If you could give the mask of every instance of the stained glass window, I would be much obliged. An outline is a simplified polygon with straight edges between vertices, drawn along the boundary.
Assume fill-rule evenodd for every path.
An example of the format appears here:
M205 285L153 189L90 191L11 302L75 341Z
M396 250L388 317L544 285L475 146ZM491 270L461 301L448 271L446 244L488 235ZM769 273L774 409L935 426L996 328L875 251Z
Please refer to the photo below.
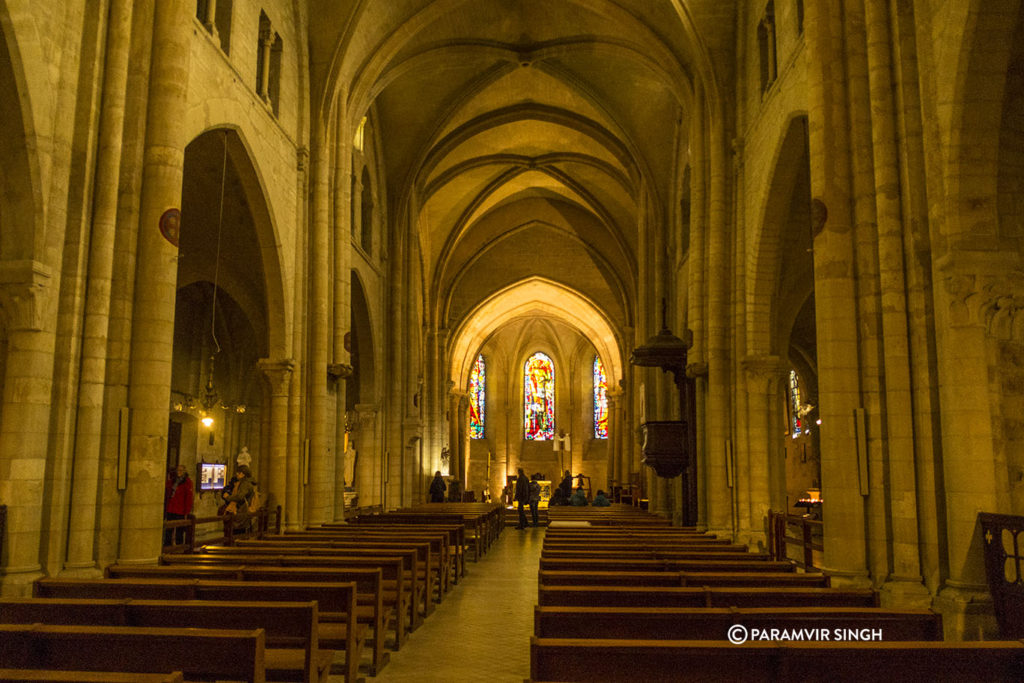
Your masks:
M602 362L599 356L595 356L593 363L593 389L594 411L594 438L608 439L608 420L607 381Z
M481 353L474 363L469 382L470 410L470 439L484 439L485 422L486 374L484 357Z
M545 354L538 352L528 358L524 367L524 414L525 438L531 440L550 440L554 438L554 402L555 380L553 361Z
M800 413L802 402L798 376L795 370L791 370L789 379L791 424L791 435L794 439L801 434L803 429Z

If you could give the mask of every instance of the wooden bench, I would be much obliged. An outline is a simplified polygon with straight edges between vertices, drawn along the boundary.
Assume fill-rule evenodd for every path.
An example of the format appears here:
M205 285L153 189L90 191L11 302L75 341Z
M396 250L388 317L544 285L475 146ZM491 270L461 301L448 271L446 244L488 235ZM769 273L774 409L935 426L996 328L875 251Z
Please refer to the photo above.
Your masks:
M339 558L351 557L353 552L362 554L367 552L385 555L413 551L416 555L415 562L410 562L410 573L415 571L415 583L420 587L417 591L417 609L421 611L414 623L418 624L434 610L434 595L440 558L431 551L430 543L409 541L399 542L372 541L366 542L353 541L349 542L339 542L331 547L306 545L300 542L288 542L268 540L243 541L229 548L221 546L204 546L199 552L213 554L255 554L308 556Z
M752 572L794 572L796 567L791 563L761 560L731 559L719 559L714 559L660 559L656 558L644 559L618 558L611 557L601 558L554 558L542 557L539 563L540 571L586 571L590 570L603 572L662 571L727 571L732 570Z
M713 588L691 587L567 586L541 586L538 589L540 606L641 607L778 607L789 606L876 607L878 603L877 593L870 590L819 588L777 588L721 587Z
M414 630L422 624L424 613L419 607L430 603L432 575L421 571L420 551L428 555L427 548L347 548L342 551L311 554L285 549L258 549L230 546L204 546L204 552L187 555L168 555L163 558L168 563L199 563L225 560L245 564L272 564L280 566L341 567L369 567L380 566L384 572L385 587L390 587L390 582L395 581L394 589L404 595L403 604L407 604L409 629ZM400 560L400 567L394 575L391 570L392 563L396 558Z
M245 581L258 568L269 570L273 568L294 570L290 574L298 577L303 570L332 572L341 580L345 580L339 572L357 569L380 569L382 573L382 596L384 605L394 610L397 650L404 644L407 631L412 629L411 617L413 610L413 584L407 579L402 557L377 557L347 558L343 561L336 561L332 558L312 558L307 562L305 556L264 555L248 554L234 554L172 555L163 557L166 566L214 567L221 566L245 566ZM126 575L141 576L134 567L119 567L118 570ZM156 572L155 568L146 568L147 572ZM265 577L271 575L264 571L261 575ZM302 578L280 580L308 580ZM274 580L265 578L258 580Z
M427 525L459 525L463 527L463 534L459 546L464 557L465 549L472 547L474 551L474 560L479 561L485 550L485 534L482 529L484 522L479 515L447 514L424 512L390 513L380 515L358 516L352 522L357 525L383 525L408 524L420 526Z
M410 545L417 548L421 544L426 544L430 558L429 563L434 579L436 601L440 602L450 587L453 553L449 550L447 534L411 533L401 535L390 533L369 533L364 530L352 532L341 531L333 533L299 533L265 537L261 539L243 540L235 543L236 547L270 548L275 547L341 549L348 547L369 546L376 543L384 544L382 547Z
M535 606L534 635L541 638L584 638L627 639L640 637L649 640L724 640L731 625L740 624L748 628L825 629L881 629L885 641L941 641L943 636L941 615L929 610L831 607L725 608L657 608L555 607Z
M0 681L7 683L29 683L39 681L49 683L184 683L183 673L179 671L167 674L159 673L129 673L104 671L100 672L90 671L61 671L38 669L20 669L0 668Z
M0 624L0 667L16 669L28 668L97 671L113 670L132 673L155 673L181 671L188 680L221 680L265 682L263 629L245 630L173 628L145 628L100 626L46 625L48 624Z
M385 607L382 575L379 569L353 569L333 572L329 580L325 580L320 572L284 571L292 568L231 565L212 566L194 565L109 567L106 571L108 578L126 584L125 595L132 597L158 597L150 595L131 595L131 585L135 582L147 585L147 592L159 589L147 584L168 581L192 583L197 586L194 599L247 599L267 601L294 600L317 600L319 604L320 642L326 648L346 651L346 663L358 659L368 639L373 646L372 669L382 668L386 662L384 635L391 624L395 623L394 609ZM253 585L260 597L246 598L243 592ZM102 590L117 593L122 588L103 586ZM40 590L53 590L47 582ZM227 594L221 598L213 598L217 593ZM373 638L368 637L368 628Z
M601 681L631 683L638 681L678 681L681 677L704 681L770 681L784 683L807 680L852 681L931 681L955 683L966 681L1016 681L1024 679L1024 644L1018 641L1002 642L827 642L746 643L734 645L726 641L680 641L589 639L551 639L531 637L531 681Z
M333 651L320 649L318 637L318 611L316 602L250 602L170 601L27 598L0 599L0 623L111 626L229 629L242 630L261 628L265 631L265 670L268 680L314 682L326 680L334 655ZM346 674L346 680L355 683L357 666Z
M356 622L356 586L354 582L339 582L324 584L289 581L248 581L165 577L160 578L88 579L40 579L33 583L33 596L39 598L134 599L180 601L283 602L301 602L316 601L318 605L318 645L324 649L345 651L346 672L357 667L367 635L366 628ZM374 668L383 666L387 659L379 657L375 647L373 664Z
M352 523L343 526L348 530L363 529L368 532L379 533L404 534L409 533L444 533L447 537L447 541L453 564L453 582L457 583L459 578L465 575L466 569L465 565L466 529L462 523L440 523L436 521L427 524L369 522L378 515L363 518L365 523L361 525L357 524L359 518L353 519ZM334 526L326 524L322 527L308 528L304 531L295 533L307 534L312 533L333 534L336 530ZM288 536L292 532L287 532L283 535Z

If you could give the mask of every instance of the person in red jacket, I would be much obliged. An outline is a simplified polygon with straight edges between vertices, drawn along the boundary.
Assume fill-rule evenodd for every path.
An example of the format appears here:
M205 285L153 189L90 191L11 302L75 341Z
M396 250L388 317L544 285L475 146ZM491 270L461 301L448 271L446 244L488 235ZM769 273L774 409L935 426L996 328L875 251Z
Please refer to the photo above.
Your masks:
M179 464L174 472L169 475L166 482L165 499L165 520L176 520L185 519L192 511L194 499L194 488L184 465ZM185 527L180 527L174 530L175 544L184 544L185 534ZM172 536L171 529L166 529L164 535L164 545L171 545Z

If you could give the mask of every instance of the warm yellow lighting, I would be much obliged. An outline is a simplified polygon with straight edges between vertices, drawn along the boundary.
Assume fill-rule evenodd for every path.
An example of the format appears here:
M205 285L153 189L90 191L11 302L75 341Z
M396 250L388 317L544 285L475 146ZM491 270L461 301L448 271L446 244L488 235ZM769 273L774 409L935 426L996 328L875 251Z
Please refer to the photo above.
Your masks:
M357 151L362 152L364 148L364 144L365 128L367 120L367 116L363 116L357 128L353 141L353 145Z
M821 419L817 419L816 422L817 425L821 425L822 423Z
M201 418L202 424L207 428L212 427L214 421L213 418L207 415Z

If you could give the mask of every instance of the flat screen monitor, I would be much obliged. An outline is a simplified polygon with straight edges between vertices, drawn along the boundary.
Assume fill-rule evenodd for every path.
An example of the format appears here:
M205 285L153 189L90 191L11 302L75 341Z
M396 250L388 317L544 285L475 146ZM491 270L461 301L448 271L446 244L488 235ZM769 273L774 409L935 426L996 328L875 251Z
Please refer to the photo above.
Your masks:
M219 490L225 487L226 479L227 465L223 463L201 462L198 466L199 470L198 485L200 491L213 490Z

